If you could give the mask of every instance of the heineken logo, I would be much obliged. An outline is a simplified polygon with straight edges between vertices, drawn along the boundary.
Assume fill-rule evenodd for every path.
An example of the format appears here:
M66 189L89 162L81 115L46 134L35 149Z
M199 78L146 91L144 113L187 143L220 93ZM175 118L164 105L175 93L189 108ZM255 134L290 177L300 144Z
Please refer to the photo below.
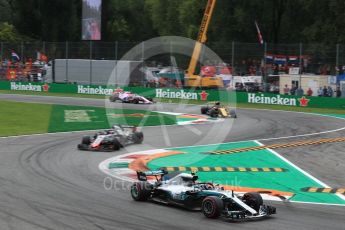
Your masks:
M206 91L202 91L201 93L192 92L188 92L182 89L183 90L175 91L177 90L172 91L169 89L156 89L156 93L155 97L158 98L180 99L193 100L207 100L208 95L209 95Z
M199 92L200 98L202 101L206 101L209 94L205 91L202 91L200 94Z
M48 92L50 87L49 86L46 82L43 86L42 84L42 88L44 92Z
M25 91L29 91L42 92L43 90L42 85L36 85L29 83L23 83L11 82L10 87L11 90ZM48 89L47 90L48 92Z
M299 102L299 106L305 107L308 106L310 99L308 99L303 96L303 97L298 99L294 98L291 98L283 97L280 95L270 96L266 96L263 94L258 95L253 93L248 93L248 103L265 104L279 105L292 106L297 106L297 101Z
M302 98L298 99L300 103L301 108L302 107L304 107L308 106L308 104L310 100L311 99L308 99L303 96Z
M78 85L78 89L77 93L80 94L84 94L101 95L112 95L114 91L113 89L104 88L100 86L96 87L90 86Z

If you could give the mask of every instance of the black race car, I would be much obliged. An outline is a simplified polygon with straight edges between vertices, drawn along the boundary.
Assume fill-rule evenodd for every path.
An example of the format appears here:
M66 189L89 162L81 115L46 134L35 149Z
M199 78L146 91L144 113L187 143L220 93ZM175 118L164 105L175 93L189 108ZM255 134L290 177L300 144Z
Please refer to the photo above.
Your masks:
M197 181L198 177L193 174L181 173L173 175L167 174L166 170L155 170L157 171L137 172L139 182L135 182L131 187L131 196L136 201L144 201L149 200L165 204L168 204L178 206L192 210L201 210L207 218L217 218L221 216L232 219L256 219L266 217L276 213L276 208L272 206L264 205L262 197L259 193L252 192L241 194L230 191L226 191L222 188L211 183L198 183ZM152 176L156 177L156 182L147 182L147 176Z
M95 133L93 136L85 136L82 138L82 142L78 145L78 149L82 150L101 151L111 151L118 150L122 147L126 146L130 144L138 144L142 143L144 138L143 133L136 130L136 127L132 126L113 125L111 129L109 129Z
M235 110L233 109L228 108L224 106L221 106L219 102L216 102L216 103L212 105L208 104L206 106L202 106L201 109L201 114L209 115L210 117L214 118L221 117L225 118L229 117L233 118L237 118L237 114Z

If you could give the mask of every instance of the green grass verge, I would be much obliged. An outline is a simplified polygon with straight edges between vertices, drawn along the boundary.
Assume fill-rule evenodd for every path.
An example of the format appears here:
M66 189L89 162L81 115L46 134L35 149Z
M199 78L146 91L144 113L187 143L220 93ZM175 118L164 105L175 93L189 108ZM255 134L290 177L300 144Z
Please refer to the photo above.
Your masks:
M118 124L138 126L147 126L170 125L176 124L176 116L149 111L141 110L108 109L96 107L57 105L42 104L36 103L31 103L8 101L0 101L1 110L0 111L0 136L6 136L55 132L60 132L86 130L103 129L108 128L113 124Z
M0 136L21 135L27 134L42 133L46 133L48 130L49 121L52 108L52 105L43 104L27 103L18 102L0 101L0 108L1 106L0 115Z
M96 107L76 106L54 105L53 108L48 131L51 132L63 132L68 131L89 130L109 128L112 124L118 124L134 126L147 126L170 125L176 124L176 116L158 113L156 112L142 110L124 109L108 109Z

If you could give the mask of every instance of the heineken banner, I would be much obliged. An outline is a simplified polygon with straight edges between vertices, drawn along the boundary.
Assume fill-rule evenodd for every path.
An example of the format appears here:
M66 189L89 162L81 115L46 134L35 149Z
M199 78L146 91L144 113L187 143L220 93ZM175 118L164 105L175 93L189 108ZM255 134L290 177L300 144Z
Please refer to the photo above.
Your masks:
M323 108L328 108L345 109L345 99L341 98L317 97L311 97L303 96L299 97L295 96L264 93L247 93L241 92L236 94L237 103L263 104L272 105L289 106L298 107Z
M0 90L22 91L26 91L44 93L61 93L82 94L108 96L117 91L130 91L139 94L143 96L152 98L193 100L198 101L218 101L230 103L230 104L235 102L239 103L262 104L286 106L318 108L332 108L345 109L345 99L341 98L317 97L310 97L304 96L300 97L285 95L262 93L231 92L224 90L202 90L180 89L158 88L130 87L114 87L106 86L84 85L72 84L40 83L18 82L0 81Z
M118 87L87 85L70 84L42 83L16 82L0 82L0 89L4 90L23 91L45 92L56 93L69 93L78 94L99 95L108 96L112 94L116 91L129 91L148 97L154 98L177 99L195 100L210 101L222 100L223 101L229 101L229 94L222 92L224 91L210 90L196 90L178 89L156 88L132 87Z

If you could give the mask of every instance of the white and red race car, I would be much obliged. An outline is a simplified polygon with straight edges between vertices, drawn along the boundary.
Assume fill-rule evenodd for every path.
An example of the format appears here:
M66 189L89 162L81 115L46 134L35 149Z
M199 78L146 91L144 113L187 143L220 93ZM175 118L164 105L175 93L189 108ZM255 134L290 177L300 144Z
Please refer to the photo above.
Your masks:
M110 96L109 100L112 102L120 101L124 103L143 104L152 104L153 102L154 101L150 98L146 98L137 94L133 93L129 91L116 91Z

